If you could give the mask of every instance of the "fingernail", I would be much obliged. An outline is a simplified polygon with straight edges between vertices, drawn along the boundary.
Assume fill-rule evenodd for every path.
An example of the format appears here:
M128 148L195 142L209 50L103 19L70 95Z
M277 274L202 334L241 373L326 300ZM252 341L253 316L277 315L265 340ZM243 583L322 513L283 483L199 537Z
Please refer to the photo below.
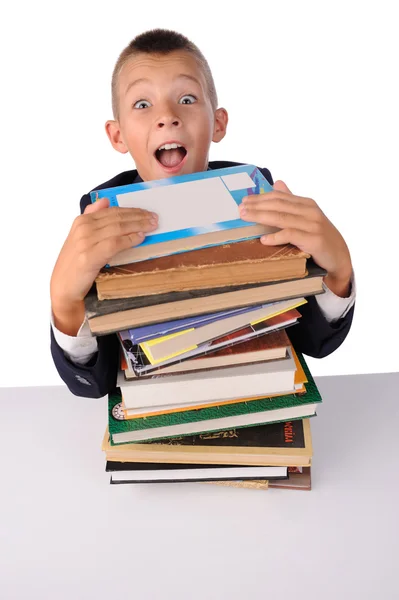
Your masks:
M145 237L145 234L143 232L139 232L136 234L140 237Z
M245 216L247 213L246 209L241 204L240 207L240 212L241 216Z
M152 217L157 220L158 220L158 215L156 213L150 212L151 217Z
M151 220L150 218L150 224L153 225L157 225L158 221L157 220L152 218Z

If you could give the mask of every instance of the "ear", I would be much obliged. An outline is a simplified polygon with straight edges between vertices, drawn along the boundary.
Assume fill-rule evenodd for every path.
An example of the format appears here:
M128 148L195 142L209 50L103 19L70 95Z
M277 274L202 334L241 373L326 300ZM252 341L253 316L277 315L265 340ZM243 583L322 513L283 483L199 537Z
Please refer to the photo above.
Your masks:
M123 140L121 130L118 121L112 120L108 120L105 125L105 129L108 137L114 149L123 154L127 153L128 149L125 144Z
M224 108L220 108L215 111L214 122L214 128L212 140L214 142L219 142L225 137L228 121L228 113Z

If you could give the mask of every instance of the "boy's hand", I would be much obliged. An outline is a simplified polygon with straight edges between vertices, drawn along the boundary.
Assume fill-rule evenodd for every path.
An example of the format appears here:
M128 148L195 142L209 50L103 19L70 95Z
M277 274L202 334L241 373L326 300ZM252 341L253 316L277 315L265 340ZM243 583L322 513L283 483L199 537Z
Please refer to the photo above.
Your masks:
M327 270L328 274L325 278L325 283L335 294L344 297L349 295L350 281L352 273L352 266L349 250L341 234L323 213L314 200L293 195L282 180L274 183L274 191L244 198L242 203L239 207L241 219L281 228L279 232L268 234L260 239L264 245L280 245L289 243L310 254L318 265Z
M56 327L71 335L76 335L84 317L84 306L83 301L100 270L115 254L123 250L139 244L144 240L145 234L154 230L158 227L158 218L156 214L142 209L110 207L108 199L104 198L87 207L82 215L78 216L74 221L68 236L61 250L52 274L50 288L51 300Z

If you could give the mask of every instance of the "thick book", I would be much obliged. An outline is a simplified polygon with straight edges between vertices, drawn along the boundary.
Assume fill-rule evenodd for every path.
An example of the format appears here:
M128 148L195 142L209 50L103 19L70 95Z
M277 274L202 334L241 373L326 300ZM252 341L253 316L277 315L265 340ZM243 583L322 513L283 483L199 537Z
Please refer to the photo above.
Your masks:
M121 391L126 408L149 407L156 405L166 405L174 403L215 401L264 395L295 392L295 375L296 367L290 346L284 358L280 359L213 369L196 371L191 373L158 375L154 378L138 379L126 381L121 371L118 373L117 384Z
M166 440L129 444L111 445L108 427L105 432L102 445L106 460L124 463L132 463L141 462L163 464L175 463L184 464L211 464L281 466L310 466L313 454L310 424L308 419L300 419L293 421L286 421L270 424L203 433L198 435L174 437Z
M238 206L245 196L270 192L273 188L255 165L236 166L167 178L94 191L90 193L92 203L103 197L108 198L111 206L142 208L158 214L158 229L146 237L140 245L118 253L109 262L110 266L125 264L193 250L257 237L277 230L277 228L244 221L240 218Z
M263 323L268 319L285 313L308 302L303 298L284 301L276 303L272 303L253 312L243 314L202 326L183 331L140 343L140 348L144 353L148 360L153 365L160 364L166 360L193 350L198 349L199 345L236 332L242 328Z
M323 279L328 273L312 261L307 263L308 275L302 278L276 282L271 282L260 284L249 284L228 288L222 287L209 290L193 290L189 292L174 292L167 294L153 295L127 299L107 300L99 301L94 285L85 298L86 317L92 333L96 335L104 335L136 327L199 315L210 314L219 311L263 304L271 302L309 296L324 293L323 286Z
M317 406L321 401L321 396L305 362L302 355L298 355L308 379L305 394L289 394L271 397L267 397L248 402L244 401L237 403L183 412L171 413L146 418L126 419L122 407L122 396L119 388L109 395L108 410L108 421L111 440L111 444L119 444L187 435L192 435L201 433L268 423L305 418L315 415Z
M96 279L97 295L99 300L135 297L157 294L198 289L207 289L244 284L283 280L306 276L306 260L311 256L298 248L288 244L281 246L264 246L257 238L238 242L186 252L164 257L117 266L102 269Z
M277 316L250 324L243 328L239 329L195 347L181 354L174 355L154 364L149 361L146 353L142 350L140 345L133 346L128 339L122 339L123 331L118 334L122 345L122 349L130 368L131 376L125 379L131 379L137 376L143 377L148 376L152 377L161 374L182 372L196 370L199 364L197 360L209 357L211 364L217 351L226 349L230 349L234 352L233 348L260 337L277 333L296 324L301 315L296 309L291 309Z
M110 484L135 483L175 483L225 480L223 481L245 480L257 478L278 479L287 479L287 467L281 466L239 466L223 465L183 464L131 463L126 463L107 461L105 470L111 474Z

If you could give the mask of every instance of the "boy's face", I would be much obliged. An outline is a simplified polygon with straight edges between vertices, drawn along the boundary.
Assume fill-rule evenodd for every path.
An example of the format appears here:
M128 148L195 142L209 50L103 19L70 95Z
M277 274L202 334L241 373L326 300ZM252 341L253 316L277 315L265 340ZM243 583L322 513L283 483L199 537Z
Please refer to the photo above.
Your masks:
M212 141L218 142L224 137L228 119L226 111L222 108L213 111L209 97L208 88L202 70L193 56L184 51L174 51L166 55L140 54L129 60L123 67L119 75L118 85L119 105L119 121L107 121L106 126L107 134L114 148L123 153L130 152L141 178L146 181L207 170L209 148ZM174 143L183 147L159 150L163 145Z

